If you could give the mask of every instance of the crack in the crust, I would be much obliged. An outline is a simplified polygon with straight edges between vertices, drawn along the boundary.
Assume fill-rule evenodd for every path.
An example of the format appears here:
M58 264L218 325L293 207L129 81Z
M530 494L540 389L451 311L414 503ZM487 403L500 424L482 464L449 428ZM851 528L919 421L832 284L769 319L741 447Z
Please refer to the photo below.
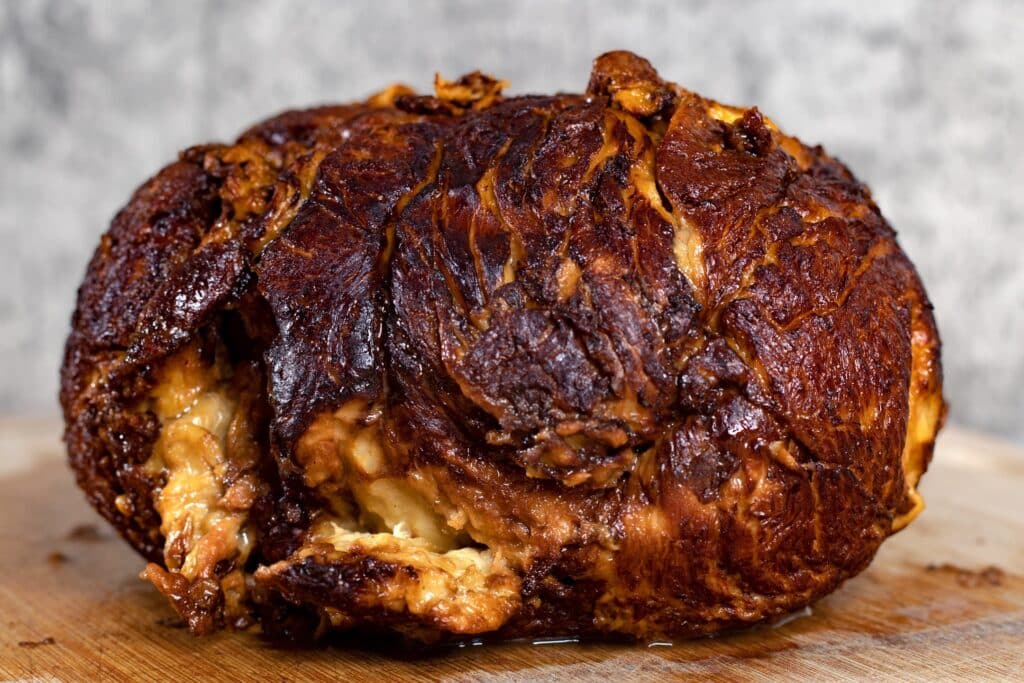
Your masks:
M844 307L848 298L855 290L874 262L892 254L895 247L890 240L879 239L871 246L850 275L847 283L842 290L837 294L833 303L826 306L808 309L796 315L787 323L781 324L758 303L758 308L762 311L764 320L780 334L786 334L793 331L811 317L823 318L833 315ZM775 263L774 253L779 242L768 243L766 258L747 266L741 278L742 284L718 305L711 317L713 329L717 330L721 313L731 304L739 301L750 300L748 290L754 285L753 272L763 266Z
M629 126L624 114L613 110L606 110L602 123L602 145L591 157L586 170L581 180L581 187L589 184L593 180L599 169L603 172L608 161L616 157L621 149L619 143L612 134L616 125L620 123Z
M677 266L686 278L690 285L698 304L703 307L707 305L709 298L709 286L704 255L705 249L698 231L688 219L676 210L672 209L669 214L674 218L672 222L674 234L672 250ZM658 192L659 196L664 196L664 192Z
M485 172L477 184L476 190L486 210L495 217L509 238L509 254L503 267L502 284L510 284L515 278L515 273L523 251L522 240L518 231L504 218L496 197L493 178L497 170L497 164L501 161L499 156L494 165ZM507 147L499 154L503 155Z
M496 219L509 236L510 259L512 258L513 242L517 237L512 235L505 224L498 204L494 187L498 167L514 141L514 137L510 136L500 148L488 167L478 180L475 186L476 195L480 198L481 205L487 213ZM485 306L489 304L491 296L491 283L487 282L486 274L482 261L482 256L476 244L477 230L477 219L475 215L470 220L469 239L469 248L472 255L479 286ZM503 281L508 277L508 273L503 271ZM504 270L509 270L510 266L507 262Z
M495 177L485 188L489 190L488 201L484 201L485 194L479 195L483 203L489 204L488 209L492 213L509 236L509 255L503 269L502 284L509 284L515 281L520 261L525 254L521 233L516 226L506 220L501 210L495 189L496 175L501 162L499 158L492 163ZM527 161L522 170L522 177L526 180L532 173L533 162L537 152L547 141L553 119L562 112L553 113L544 108L539 112L541 119L541 130L529 148L526 155ZM507 149L500 154L503 159ZM510 141L515 139L510 136Z
M911 366L907 391L908 420L900 461L904 476L904 485L906 494L914 504L910 510L897 516L893 521L893 532L898 531L911 522L924 508L924 502L916 487L926 466L929 435L936 432L944 418L944 403L935 386L936 380L929 370L931 363L936 362L937 349L930 344L917 342L919 326L929 324L924 321L925 311L920 292L916 292L910 301L911 317Z
M253 261L258 262L264 250L284 232L291 223L311 194L321 164L327 155L326 151L315 146L307 154L299 157L301 165L297 172L289 173L289 177L282 177L283 173L279 175L274 188L274 193L269 200L273 208L260 220L264 223L263 232L250 249ZM277 196L279 191L285 193L284 198L279 200Z
M383 409L387 406L389 394L389 379L391 363L389 345L389 312L394 320L392 257L398 246L397 224L402 218L407 208L423 193L437 181L444 155L444 141L440 138L435 141L434 156L423 179L399 199L385 227L385 243L378 257L376 268L381 274L380 296L384 298L378 304L381 315L379 335L382 356L381 391L380 401Z
M151 301L160 293L162 283L184 268L200 249L222 213L221 179L205 172L198 178L202 196L187 198L168 208L151 210L141 215L131 215L137 210L136 205L162 201L149 186L159 175L134 193L126 206L117 213L90 261L86 280L79 292L72 329L63 359L62 376L73 376L80 387L72 400L75 405L103 405L102 409L81 411L65 425L65 439L75 426L85 429L103 439L108 424L130 413L150 413L145 396L152 384L150 371L155 362L165 359L179 349L184 341L173 345L160 357L141 364L127 354L144 332L145 313ZM119 265L112 255L121 246L131 249L134 245L128 230L143 224L159 234L161 223L173 220L196 221L204 227L178 263L170 261L170 271L153 289L136 311L135 325L124 332L129 340L126 344L90 339L81 329L80 311L84 310L82 295L92 273L95 281L105 281L113 266ZM104 485L108 494L97 498L94 503L104 517L116 526L125 523L124 534L149 557L163 550L151 529L148 533L136 520L140 517L156 514L154 509L134 510L134 506L140 502L135 491L129 491L121 476L110 476ZM81 373L84 359L95 358L89 381ZM101 464L88 464L91 469L112 468L114 459L106 456ZM140 470L141 463L131 462L118 475ZM84 475L75 463L76 478L85 489ZM183 159L179 163L186 162L202 172L202 164ZM122 283L121 295L125 296L123 285L134 286L135 281L130 279ZM120 227L126 234L122 237L112 233ZM123 443L124 434L111 435ZM76 346L78 350L74 357L67 353Z
M451 253L447 246L447 242L442 233L442 229L446 232L450 224L448 218L446 196L449 188L445 182L439 182L439 201L441 205L441 215L431 220L431 239L434 268L440 273L444 280L447 291L464 319L476 324L478 318L472 314L472 310L455 277L441 253L442 249L451 257ZM458 337L461 345L465 346L466 340L460 329L456 325L453 330ZM479 265L471 242L470 250L473 255L475 265ZM471 235L473 222L471 219ZM485 298L487 293L482 293Z
M837 296L834 304L821 308L812 309L800 314L784 326L779 326L770 315L765 317L781 332L788 332L793 330L809 317L827 317L842 309L848 299L874 262L892 254L894 250L894 244L889 239L881 239L873 244L850 276L848 283Z
M761 235L766 253L765 258L748 264L741 273L739 283L734 289L723 296L719 295L718 300L713 307L709 307L708 318L713 328L717 330L719 317L723 309L731 302L743 298L745 292L752 284L754 272L760 267L774 262L777 241L771 239L763 227L763 221L770 216L774 215L784 207L790 188L801 174L788 171L782 178L783 185L768 202L762 205L751 218L743 245L749 244L757 233ZM749 253L748 249L727 249L725 243L731 233L742 223L742 219L725 231L715 244L716 254L727 254L727 261L722 264L721 270L730 269L744 254ZM730 198L742 193L746 188L741 188L729 195Z

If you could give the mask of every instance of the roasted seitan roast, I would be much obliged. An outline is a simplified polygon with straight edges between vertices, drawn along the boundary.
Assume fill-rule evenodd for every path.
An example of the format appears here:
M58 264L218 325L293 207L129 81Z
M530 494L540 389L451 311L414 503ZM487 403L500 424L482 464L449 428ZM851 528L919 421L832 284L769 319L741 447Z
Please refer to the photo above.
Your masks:
M423 641L477 635L684 638L768 620L811 603L866 567L884 539L911 521L924 505L916 490L944 415L938 336L923 285L865 186L819 147L806 147L757 110L721 105L661 79L648 62L627 52L597 57L586 94L503 97L503 83L477 72L453 82L437 79L434 96L394 86L362 103L287 112L246 131L235 144L193 147L139 188L102 238L81 288L61 377L70 463L90 501L150 563L143 572L197 633L259 625L266 634L304 638L334 630L385 630Z

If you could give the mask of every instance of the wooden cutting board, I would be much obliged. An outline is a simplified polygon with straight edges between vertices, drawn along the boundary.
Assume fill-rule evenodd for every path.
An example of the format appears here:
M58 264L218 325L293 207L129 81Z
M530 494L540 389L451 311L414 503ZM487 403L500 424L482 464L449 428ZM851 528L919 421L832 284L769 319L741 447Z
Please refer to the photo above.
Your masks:
M337 644L321 649L286 649L252 635L223 633L207 638L191 638L159 595L136 576L144 564L86 505L64 463L58 425L51 421L0 420L0 681L158 680L191 681L410 680L660 680L671 678L762 680L780 677L821 680L873 680L1024 679L1024 451L963 431L948 430L941 438L933 468L922 480L928 509L913 525L886 543L871 567L836 593L783 624L731 636L655 647L600 644L472 644L439 652L402 652L367 644Z

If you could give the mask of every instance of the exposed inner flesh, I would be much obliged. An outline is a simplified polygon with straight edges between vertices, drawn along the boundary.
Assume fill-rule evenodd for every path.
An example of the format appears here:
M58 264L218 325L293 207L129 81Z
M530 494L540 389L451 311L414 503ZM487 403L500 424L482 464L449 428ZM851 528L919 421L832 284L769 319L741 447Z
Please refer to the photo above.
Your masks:
M416 579L389 581L385 593L374 597L388 610L426 617L456 633L476 633L498 628L511 615L519 600L519 581L502 555L474 542L463 526L464 520L450 506L444 506L430 487L430 480L416 472L401 471L381 432L381 409L357 398L316 419L296 446L296 458L304 468L306 484L325 499L328 509L317 518L308 533L306 544L288 562L302 561L324 544L353 560L368 556L387 563L413 569ZM332 623L346 618L336 611L331 614ZM438 511L444 507L453 510L447 518ZM275 566L270 571L285 569Z
M912 310L911 333L912 355L909 394L908 429L901 461L905 480L906 494L913 507L894 518L892 528L894 532L904 528L923 511L925 504L917 489L917 484L926 465L926 456L928 449L933 443L943 415L943 403L941 393L929 384L935 381L934 366L937 362L937 351L933 344L918 309Z
M456 633L475 633L498 629L513 612L519 601L519 580L501 554L475 542L462 527L462 518L453 511L448 518L437 512L439 501L428 496L430 485L423 477L398 472L381 435L381 409L355 399L316 420L296 446L296 458L305 471L305 483L325 501L324 510L316 515L302 546L286 561L252 570L257 577L281 572L313 555L333 563L351 562L367 557L406 569L415 580L395 579L366 600L366 605L423 617ZM247 521L253 496L242 496L230 482L232 470L229 445L232 426L237 420L239 397L233 396L228 370L203 360L193 345L167 360L148 404L164 424L145 468L151 475L165 474L167 483L154 493L155 506L161 517L167 571L193 583L206 578L220 581L228 617L244 610L246 562L253 548L254 532ZM332 607L324 613L336 626L345 623L349 616ZM166 573L150 568L146 575L157 584L166 583Z
M163 427L145 468L151 474L167 473L167 481L156 496L155 505L161 516L161 531L165 538L165 560L168 567L190 580L213 575L215 564L225 559L237 559L236 564L243 565L252 547L252 530L246 526L245 498L252 498L238 488L231 488L226 481L229 464L226 441L236 413L237 401L226 392L214 369L205 363L194 346L188 346L168 362L162 373L162 380L153 392L153 409L162 420Z

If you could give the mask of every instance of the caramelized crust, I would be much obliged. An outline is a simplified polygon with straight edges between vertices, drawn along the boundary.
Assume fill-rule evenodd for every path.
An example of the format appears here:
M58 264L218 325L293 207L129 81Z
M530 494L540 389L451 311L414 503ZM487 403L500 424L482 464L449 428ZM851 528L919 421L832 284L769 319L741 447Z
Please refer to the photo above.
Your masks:
M586 94L504 98L502 82L476 72L451 83L438 77L434 97L395 85L364 103L288 112L248 130L235 144L193 147L139 189L102 239L80 291L61 376L70 463L90 501L150 563L144 573L198 633L258 623L267 633L304 638L330 629L383 628L423 640L469 635L685 638L766 620L813 602L867 566L883 539L908 524L924 505L916 489L944 415L938 334L922 284L866 188L837 160L784 134L756 109L725 107L662 80L644 59L620 51L597 58Z

